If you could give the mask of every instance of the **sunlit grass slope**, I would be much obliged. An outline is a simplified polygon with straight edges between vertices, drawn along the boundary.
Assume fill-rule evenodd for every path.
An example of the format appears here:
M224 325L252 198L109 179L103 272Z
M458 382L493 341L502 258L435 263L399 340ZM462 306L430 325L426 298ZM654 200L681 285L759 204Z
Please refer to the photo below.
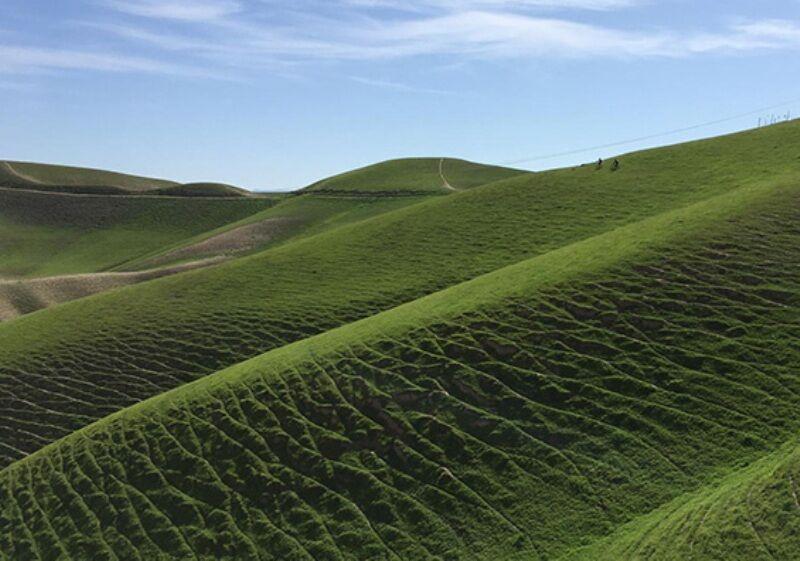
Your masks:
M135 176L101 170L23 162L0 161L0 186L7 187L51 191L60 191L115 194L127 192L143 192L154 189L176 187L177 183L165 180Z
M0 189L0 277L25 277L98 272L118 266L130 260L253 214L273 205L276 201L266 198L256 198L224 200L207 200L200 198L163 198L100 196L79 196Z
M4 465L119 409L258 354L393 307L488 272L650 217L747 186L797 185L800 167L795 147L800 136L800 125L794 123L739 135L626 156L618 173L589 167L519 177L446 197L440 197L291 243L231 263L89 298L15 320L0 326L0 391L4 397L0 419L0 453Z
M125 410L0 471L0 559L474 559L554 559L602 540L672 501L699 501L690 494L720 493L728 508L708 499L704 528L730 528L738 541L724 559L750 561L760 544L793 559L800 555L800 541L777 522L796 518L789 482L795 470L761 470L775 482L734 490L729 479L750 477L742 470L795 438L800 428L799 329L800 295L800 185L755 184L579 241L384 313L277 350ZM151 356L150 370L182 378L180 359ZM645 528L640 537L657 543L648 559L673 559L675 551ZM698 539L693 559L714 559L713 540ZM768 500L767 519L749 519L756 532L746 537L748 512ZM184 356L211 352L187 346ZM122 383L107 392L129 390Z
M518 170L480 164L454 159L428 158L394 160L385 162L342 174L311 185L306 191L324 192L411 193L447 193L455 189L468 189L526 173Z

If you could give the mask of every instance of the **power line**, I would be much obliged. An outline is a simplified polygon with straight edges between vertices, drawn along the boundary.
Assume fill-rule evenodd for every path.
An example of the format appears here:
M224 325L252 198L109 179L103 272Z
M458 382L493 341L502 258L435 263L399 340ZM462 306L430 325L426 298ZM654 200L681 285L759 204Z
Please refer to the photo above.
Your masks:
M536 161L568 156L632 144L691 131L732 121L755 115L767 111L783 107L800 102L800 98L792 100L736 115L687 127L658 133L637 138L563 152L517 160L502 162L501 165L516 165Z

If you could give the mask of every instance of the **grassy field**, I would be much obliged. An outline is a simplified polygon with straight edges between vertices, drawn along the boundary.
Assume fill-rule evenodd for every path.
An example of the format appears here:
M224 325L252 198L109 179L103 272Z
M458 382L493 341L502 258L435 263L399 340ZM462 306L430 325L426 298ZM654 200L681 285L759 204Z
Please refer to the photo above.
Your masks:
M525 173L518 170L485 165L454 159L419 158L388 161L345 173L316 183L308 187L306 191L320 192L401 193L421 194L430 193L445 194L454 190L469 189Z
M796 444L800 431L800 346L800 163L796 151L800 122L623 156L618 172L589 166L502 178L461 192L429 197L385 197L405 185L405 195L424 192L405 178L389 183L351 180L339 188L318 190L143 255L133 268L266 221L314 216L230 262L86 298L0 324L0 484L0 559L506 559L510 561L545 559L792 559L800 555L797 527Z
M42 450L0 472L1 548L11 558L67 558L406 559L555 559L655 520L670 528L675 501L699 507L696 496L739 496L737 504L768 505L777 492L758 477L760 493L737 484L764 462L800 430L800 383L787 367L800 358L792 337L800 304L800 268L784 266L800 261L800 187L762 184L745 187L580 241L364 320L285 347L127 409ZM770 510L756 528L783 537L782 551L795 554L797 543ZM757 536L726 551L726 559L752 560ZM661 540L647 559L670 559L673 551ZM719 520L711 513L700 532L706 537ZM697 549L713 560L712 537ZM793 508L788 486L779 504ZM722 518L736 517L736 511L719 508Z

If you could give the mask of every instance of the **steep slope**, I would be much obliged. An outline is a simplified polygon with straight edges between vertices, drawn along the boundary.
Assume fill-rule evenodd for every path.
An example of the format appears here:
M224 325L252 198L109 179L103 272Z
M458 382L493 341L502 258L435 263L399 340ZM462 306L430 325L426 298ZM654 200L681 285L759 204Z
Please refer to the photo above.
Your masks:
M277 201L267 198L257 198L222 200L208 200L200 198L176 198L168 199L141 197L87 196L19 191L0 188L0 277L29 277L98 272L120 265L128 261L259 212L274 205Z
M0 161L0 187L19 188L48 191L58 191L112 194L130 192L143 192L154 189L176 187L177 183L165 180L135 176L100 170L24 162Z
M0 391L4 397L0 418L0 453L4 465L115 411L260 353L393 307L476 276L670 210L686 206L744 186L797 184L800 168L795 151L800 125L794 123L740 135L626 156L619 172L595 171L593 167L523 176L448 197L441 197L273 249L236 262L149 283L53 308L0 326Z
M408 193L412 194L439 193L443 194L453 190L468 189L527 173L522 171L473 163L461 160L441 158L417 158L387 161L326 179L307 187L305 191L324 193Z
M800 431L800 348L795 343L800 325L800 186L759 183L575 243L376 316L282 348L126 410L54 444L0 472L0 559L137 559L552 559L613 533L627 523L772 452ZM798 538L786 533L780 550L795 559L800 552ZM794 504L783 498L777 518L791 516ZM647 559L665 559L671 552L662 547ZM164 372L179 376L177 363ZM732 500L743 509L741 493Z

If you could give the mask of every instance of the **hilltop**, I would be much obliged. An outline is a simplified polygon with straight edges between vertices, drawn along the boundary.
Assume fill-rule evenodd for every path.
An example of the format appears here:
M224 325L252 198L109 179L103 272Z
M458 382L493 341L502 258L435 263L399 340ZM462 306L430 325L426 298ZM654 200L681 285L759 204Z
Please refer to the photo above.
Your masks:
M149 190L174 187L179 184L167 180L150 178L93 169L25 162L0 161L0 186L5 187L50 191L54 190L59 191L104 194L122 194L130 192L142 193Z
M800 553L796 532L800 382L796 340L800 297L800 163L796 151L800 122L621 156L619 171L586 166L540 173L478 173L456 192L429 182L432 159L419 166L400 165L397 182L365 180L362 174L276 201L274 205L143 254L123 267L138 271L213 255L232 238L244 239L263 228L277 229L225 262L84 298L0 324L0 521L0 559L92 558L413 559L537 560L794 558Z
M386 193L395 194L404 193L415 194L446 193L454 191L469 189L526 173L522 171L447 158L411 158L387 161L349 172L320 181L303 190L307 192L330 193Z
M95 169L26 162L0 161L0 188L20 189L38 191L91 195L142 195L172 197L242 197L252 195L249 191L238 187L217 183L192 183L182 184L177 182Z

